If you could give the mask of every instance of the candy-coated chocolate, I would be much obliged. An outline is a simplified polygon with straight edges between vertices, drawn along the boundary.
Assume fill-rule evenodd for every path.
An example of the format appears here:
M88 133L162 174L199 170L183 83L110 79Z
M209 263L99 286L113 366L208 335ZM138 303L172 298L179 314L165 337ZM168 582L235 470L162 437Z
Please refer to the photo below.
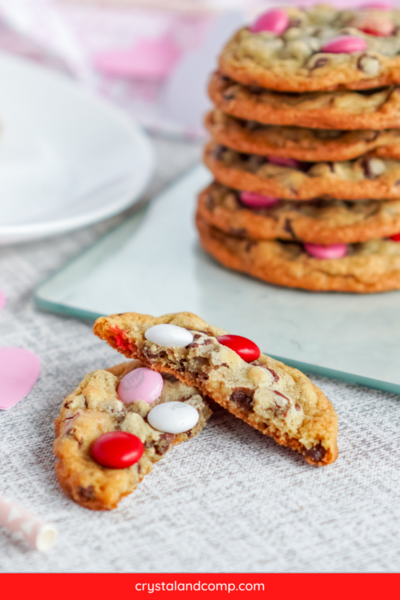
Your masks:
M346 244L335 244L327 246L319 245L311 243L305 243L304 246L307 253L311 256L315 258L322 259L334 259L343 258L347 252L347 248Z
M273 164L280 166L288 167L293 168L299 168L301 167L301 163L295 159L287 158L282 157L268 156L268 161Z
M144 448L142 441L136 436L128 432L118 431L114 431L103 434L95 440L91 447L91 454L94 460L103 467L115 469L122 469L127 468L138 462L143 454Z
M240 198L243 204L252 208L266 208L271 206L277 204L281 199L269 196L265 196L254 192L245 191L240 192Z
M396 234L390 237L391 240L396 242L400 242L400 233L399 233L397 234Z
M260 355L260 350L256 344L250 340L242 336L226 334L217 338L217 341L221 344L228 347L237 353L244 361L249 363L258 359Z
M362 19L360 24L358 24L357 28L367 34L379 37L387 37L392 35L394 31L395 26L392 20L387 16L381 16L380 18L376 18L371 14Z
M147 416L148 422L153 428L166 433L177 434L188 431L196 425L199 419L199 412L191 405L176 401L171 401L160 404L152 409Z
M328 53L345 53L347 54L364 51L367 47L367 43L364 39L353 36L340 36L331 40L321 48L321 52Z
M148 329L145 333L146 339L155 344L168 347L184 347L193 342L193 336L187 329L170 324L158 324Z
M278 35L282 34L287 28L289 23L289 19L288 15L285 11L278 9L272 9L258 17L254 24L250 28L250 32L257 33L265 31L275 33Z
M160 373L151 370L151 369L143 367L130 371L126 376L122 378L117 390L119 398L125 403L131 403L137 400L141 400L149 404L160 397L163 387L163 379Z

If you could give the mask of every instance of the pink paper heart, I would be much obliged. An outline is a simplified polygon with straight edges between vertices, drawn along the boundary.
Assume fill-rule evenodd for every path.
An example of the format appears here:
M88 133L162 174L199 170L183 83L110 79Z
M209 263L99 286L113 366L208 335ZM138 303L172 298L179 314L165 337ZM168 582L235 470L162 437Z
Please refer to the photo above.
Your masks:
M159 80L167 77L181 56L181 52L173 39L168 36L165 36L158 39L153 39L145 38L139 39L133 47L126 50L113 50L100 54L95 57L95 64L97 68L109 76L138 78Z
M0 289L0 310L4 307L5 303L5 297L1 291Z
M34 385L40 373L40 360L35 354L22 348L8 347L2 347L0 350L0 409L7 410L16 404L28 394Z

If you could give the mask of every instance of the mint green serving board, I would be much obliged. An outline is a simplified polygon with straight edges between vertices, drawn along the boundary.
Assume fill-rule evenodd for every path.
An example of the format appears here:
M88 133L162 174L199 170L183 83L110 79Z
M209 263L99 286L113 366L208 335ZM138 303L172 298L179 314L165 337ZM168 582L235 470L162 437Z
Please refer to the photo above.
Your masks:
M198 166L153 200L146 208L142 209L39 287L35 295L36 304L44 309L85 319L94 319L101 315L131 311L156 315L187 310L196 313L209 322L236 334L243 335L253 340L267 353L303 370L362 384L400 394L400 292L365 295L330 293L315 293L277 287L225 269L204 253L199 245L194 223L195 200L198 191L208 183L210 176L203 166Z

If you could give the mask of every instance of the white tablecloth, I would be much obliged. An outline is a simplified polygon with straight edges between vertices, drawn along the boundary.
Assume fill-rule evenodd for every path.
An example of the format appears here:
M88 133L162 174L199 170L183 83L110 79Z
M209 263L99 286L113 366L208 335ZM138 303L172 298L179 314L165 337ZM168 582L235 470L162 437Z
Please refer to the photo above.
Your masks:
M0 412L0 492L59 527L59 543L46 555L40 555L0 529L0 572L367 572L400 571L400 435L400 397L327 379L312 377L333 403L339 415L339 460L330 467L319 469L308 466L299 455L276 444L220 409L199 437L170 451L132 495L124 499L117 510L109 513L93 513L78 506L63 495L53 471L53 423L63 399L89 371L122 362L120 356L91 334L91 324L42 312L33 306L32 291L41 281L92 242L118 219L82 231L34 244L0 248L0 287L7 297L7 305L0 313L0 346L21 346L37 353L42 361L41 377L27 398L9 411ZM156 191L194 160L199 148L157 140L159 170L150 192Z

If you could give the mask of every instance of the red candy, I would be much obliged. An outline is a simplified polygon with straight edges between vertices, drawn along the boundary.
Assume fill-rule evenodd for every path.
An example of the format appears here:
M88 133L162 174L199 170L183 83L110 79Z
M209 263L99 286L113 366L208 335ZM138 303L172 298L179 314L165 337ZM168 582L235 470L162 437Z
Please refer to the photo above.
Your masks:
M121 469L127 468L139 461L143 453L144 449L143 444L139 438L131 433L120 431L116 431L106 433L97 438L92 445L91 450L92 457L97 463L106 468Z
M400 242L400 233L399 233L397 234L396 234L390 237L391 240L396 242Z
M235 335L228 335L230 334L218 337L217 340L222 345L226 346L236 352L244 361L249 363L258 359L260 355L260 350L256 344L250 340L244 337Z

